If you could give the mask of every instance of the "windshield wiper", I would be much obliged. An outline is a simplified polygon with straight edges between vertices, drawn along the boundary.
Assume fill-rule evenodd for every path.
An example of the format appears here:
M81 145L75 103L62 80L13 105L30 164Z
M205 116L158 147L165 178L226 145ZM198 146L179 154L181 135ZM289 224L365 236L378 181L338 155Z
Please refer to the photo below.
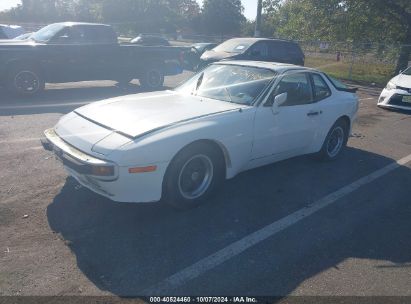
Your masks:
M197 79L196 90L197 92L202 83L204 76L204 71L200 76L198 80Z

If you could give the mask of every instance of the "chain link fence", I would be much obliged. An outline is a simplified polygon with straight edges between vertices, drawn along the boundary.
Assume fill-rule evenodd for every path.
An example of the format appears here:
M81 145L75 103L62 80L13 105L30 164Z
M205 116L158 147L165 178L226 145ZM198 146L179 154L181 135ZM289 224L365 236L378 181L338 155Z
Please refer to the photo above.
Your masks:
M320 69L342 79L357 81L380 85L385 85L388 80L393 76L400 51L404 45L396 44L370 43L366 43L356 44L344 42L324 42L298 41L305 54L306 58L306 65Z

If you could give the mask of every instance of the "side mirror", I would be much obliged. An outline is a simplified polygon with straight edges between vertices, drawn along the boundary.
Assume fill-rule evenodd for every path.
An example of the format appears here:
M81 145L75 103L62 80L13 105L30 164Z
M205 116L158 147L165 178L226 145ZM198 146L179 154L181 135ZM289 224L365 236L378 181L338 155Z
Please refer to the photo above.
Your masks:
M274 100L272 106L272 110L273 114L278 114L279 112L279 107L284 104L287 100L287 95L289 95L285 92L274 97Z

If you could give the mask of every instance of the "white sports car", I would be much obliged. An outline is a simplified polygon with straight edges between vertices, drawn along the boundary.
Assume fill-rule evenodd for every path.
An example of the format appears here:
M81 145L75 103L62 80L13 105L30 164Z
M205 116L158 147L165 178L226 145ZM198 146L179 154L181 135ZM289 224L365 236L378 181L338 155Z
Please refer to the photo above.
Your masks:
M67 170L80 184L115 201L128 202L150 202L164 199L175 207L182 208L194 206L210 195L220 183L246 170L303 154L316 153L329 160L336 159L346 145L358 108L358 100L352 89L316 70L293 65L259 62L240 61L228 62L212 64L172 91L153 92L119 97L93 103L78 109L64 116L54 128L45 131L45 137L42 141L44 148L54 151Z
M407 110L411 110L411 66L398 75L391 79L383 90L378 100L378 106L383 107L393 108Z

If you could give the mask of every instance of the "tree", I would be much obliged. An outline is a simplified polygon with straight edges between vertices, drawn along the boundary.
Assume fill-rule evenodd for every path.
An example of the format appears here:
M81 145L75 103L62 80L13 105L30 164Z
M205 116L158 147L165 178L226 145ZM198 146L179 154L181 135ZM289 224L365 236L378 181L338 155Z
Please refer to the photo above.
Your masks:
M285 38L314 41L348 42L358 48L364 48L371 43L381 43L394 45L402 44L397 63L396 73L407 66L411 50L411 1L407 0L291 0L285 0L280 3L274 0L266 0L266 16L264 20L275 30L275 34Z
M407 0L372 0L369 5L384 21L392 26L391 30L386 27L379 27L384 30L380 32L388 32L398 42L402 44L396 66L395 73L397 74L401 70L407 68L411 53L411 1ZM360 0L363 2L366 0Z
M205 32L209 34L218 34L222 35L237 34L241 32L241 26L245 23L246 19L243 14L244 9L241 3L241 0L204 0L203 5L202 13L203 25Z

